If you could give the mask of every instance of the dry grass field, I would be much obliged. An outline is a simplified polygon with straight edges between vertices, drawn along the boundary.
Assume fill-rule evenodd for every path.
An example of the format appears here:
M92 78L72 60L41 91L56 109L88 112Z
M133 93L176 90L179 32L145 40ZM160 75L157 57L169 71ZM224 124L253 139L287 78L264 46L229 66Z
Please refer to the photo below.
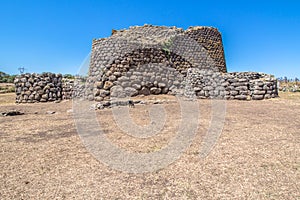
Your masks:
M201 159L198 155L202 140L210 124L211 112L211 100L198 100L201 113L197 134L192 144L179 159L165 168L152 173L134 174L117 171L99 161L86 149L77 133L72 112L72 101L64 101L60 103L14 104L14 94L0 94L0 112L15 110L22 111L25 115L11 116L0 116L0 200L21 199L296 199L300 199L300 93L280 93L281 98L259 101L227 101L226 119L222 133L215 147L206 158ZM180 118L178 110L178 104L171 102L164 104L168 116L166 126L159 134L150 139L138 139L130 137L117 128L110 109L96 111L99 122L105 129L107 138L117 145L129 151L138 152L149 152L158 150L165 146L173 136ZM149 105L136 105L135 109L130 107L130 114L137 124L147 124L149 120L148 113ZM171 99L168 95L148 98ZM47 114L47 111L54 111L54 114Z
M0 83L0 94L3 93L10 93L15 91L15 85L12 83Z

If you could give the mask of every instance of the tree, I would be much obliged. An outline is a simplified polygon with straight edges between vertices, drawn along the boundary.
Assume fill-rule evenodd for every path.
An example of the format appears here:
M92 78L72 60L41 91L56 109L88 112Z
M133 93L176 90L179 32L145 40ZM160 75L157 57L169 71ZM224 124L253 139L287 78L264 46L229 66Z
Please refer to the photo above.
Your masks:
M14 79L16 76L17 75L10 75L5 73L1 71L0 72L0 83L13 83Z
M75 76L70 74L66 74L62 76L65 78L70 79L75 79Z

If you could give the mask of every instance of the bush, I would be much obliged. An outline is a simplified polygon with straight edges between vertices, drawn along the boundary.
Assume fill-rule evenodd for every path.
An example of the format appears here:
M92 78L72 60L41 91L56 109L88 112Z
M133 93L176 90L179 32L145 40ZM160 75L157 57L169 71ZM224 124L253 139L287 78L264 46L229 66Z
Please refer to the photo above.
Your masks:
M0 83L13 83L14 79L16 76L17 75L10 75L0 71Z
M63 78L71 79L75 79L75 76L70 74L66 74L62 76L64 77Z

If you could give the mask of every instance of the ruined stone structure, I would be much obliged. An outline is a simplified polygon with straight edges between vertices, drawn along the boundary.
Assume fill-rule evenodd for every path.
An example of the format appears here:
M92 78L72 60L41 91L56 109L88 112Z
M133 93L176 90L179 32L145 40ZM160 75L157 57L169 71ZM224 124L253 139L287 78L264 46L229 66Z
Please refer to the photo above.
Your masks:
M65 99L71 99L72 97L74 81L72 80L64 79L61 74L48 73L38 74L34 74L36 73L31 74L27 73L16 77L14 81L16 90L16 103L33 103L38 102L59 101Z
M87 80L84 85L78 84L62 79L62 76L49 73L40 75L34 74L26 74L16 78L15 82L17 98L16 102L42 102L69 99L73 96L80 97L100 102L109 101L116 98L121 98L139 95L161 94L182 95L193 95L198 98L212 98L246 100L258 100L278 97L277 80L272 76L264 73L248 72L240 72L228 73L226 66L221 34L216 28L208 27L191 27L186 30L174 27L145 25L131 27L127 30L113 31L111 37L93 40L90 64Z
M102 101L117 97L122 97L139 95L160 94L184 94L189 84L193 86L189 89L199 98L220 98L244 100L251 99L255 100L275 97L278 95L277 90L277 82L275 78L269 75L261 73L227 73L226 65L221 35L216 28L208 27L191 27L186 30L174 27L164 27L158 26L147 25L143 26L130 27L128 30L114 31L112 36L108 38L95 40L93 42L89 74L90 78L89 80L94 86L87 94L91 100Z

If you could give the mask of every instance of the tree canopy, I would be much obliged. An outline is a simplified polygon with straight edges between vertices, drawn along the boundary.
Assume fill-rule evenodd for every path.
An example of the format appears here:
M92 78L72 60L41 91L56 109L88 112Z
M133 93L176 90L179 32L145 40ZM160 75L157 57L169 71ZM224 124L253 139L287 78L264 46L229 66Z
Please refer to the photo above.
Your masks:
M0 71L0 83L13 83L14 79L15 79L16 75L11 75L7 74L4 72Z

